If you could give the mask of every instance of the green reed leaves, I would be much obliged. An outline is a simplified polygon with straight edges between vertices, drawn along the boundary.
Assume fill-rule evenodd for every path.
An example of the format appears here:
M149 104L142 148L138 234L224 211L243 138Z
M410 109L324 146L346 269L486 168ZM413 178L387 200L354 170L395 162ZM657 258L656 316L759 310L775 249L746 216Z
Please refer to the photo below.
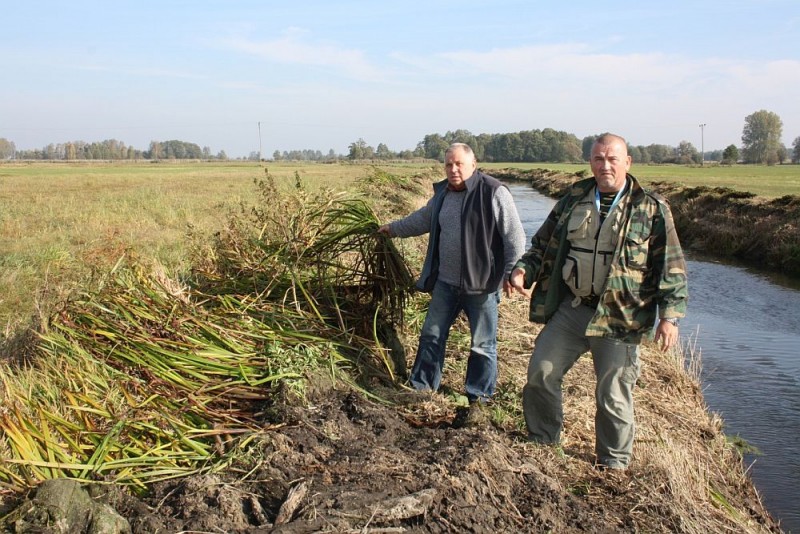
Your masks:
M119 264L100 288L72 296L51 319L22 365L0 364L0 485L20 491L48 478L69 477L124 483L143 492L149 483L210 469L227 461L229 453L271 424L266 409L279 398L303 398L307 380L325 373L331 380L362 390L375 380L391 383L395 374L375 327L400 323L412 275L390 240L376 233L379 221L365 199L323 191L312 196L303 190L299 177L294 192L280 193L268 175L256 183L258 204L229 215L226 225L211 242L199 243L193 273L181 281L136 261Z

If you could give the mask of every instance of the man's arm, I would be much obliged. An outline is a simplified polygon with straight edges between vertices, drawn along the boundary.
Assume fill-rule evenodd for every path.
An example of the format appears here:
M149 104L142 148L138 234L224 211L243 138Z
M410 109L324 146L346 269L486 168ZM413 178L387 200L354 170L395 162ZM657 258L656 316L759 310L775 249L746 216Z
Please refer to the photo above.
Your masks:
M541 267L545 252L553 236L556 227L567 202L567 197L564 197L555 205L542 225L531 240L531 246L514 265L509 281L513 288L519 292L528 295L530 294Z
M685 315L688 296L688 285L685 260L669 206L662 200L658 198L659 213L653 229L653 241L651 245L652 264L655 272L657 288L655 299L659 309L658 313L660 319L655 331L654 340L664 350L669 349L677 343L679 338L677 320Z
M398 237L402 238L416 236L424 234L430 231L430 221L433 199L430 199L426 205L405 217L405 218L381 225L377 231L391 237Z
M525 234L512 195L506 187L499 187L493 200L493 211L503 240L505 273L503 285L505 296L511 296L512 288L509 279L512 269L515 263L525 251Z
M651 246L650 244L651 264L655 272L656 293L655 298L659 308L659 317L663 319L671 319L680 318L685 316L688 291L686 264L669 206L662 200L658 200L659 210L657 219L654 223Z

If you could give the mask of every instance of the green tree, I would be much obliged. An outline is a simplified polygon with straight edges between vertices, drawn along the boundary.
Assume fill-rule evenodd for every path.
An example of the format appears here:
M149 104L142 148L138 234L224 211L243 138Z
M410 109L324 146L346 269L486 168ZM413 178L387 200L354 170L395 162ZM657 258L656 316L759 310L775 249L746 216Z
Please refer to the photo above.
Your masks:
M683 164L700 163L700 157L699 153L692 143L684 140L685 141L681 141L677 149L677 159L679 163Z
M591 150L595 140L598 136L587 136L583 138L581 146L582 148L582 157L584 161L589 161L591 156Z
M395 156L389 149L387 145L383 143L379 143L377 147L375 152L375 156L380 159L390 159Z
M348 158L351 160L360 160L373 158L374 152L374 148L368 145L363 138L359 138L357 141L350 144Z
M630 145L628 147L628 154L631 158L633 163L642 163L642 152L640 148L636 146Z
M444 161L445 152L449 146L449 143L438 134L429 134L424 137L422 143L423 153L425 158L434 159L438 161Z
M636 146L630 148L635 148L635 152L639 154L638 155L639 159L635 159L632 161L642 164L646 164L651 163L651 158L649 153L646 147L642 145Z
M792 163L800 163L800 135L794 139L793 143L793 147L791 159Z
M733 165L737 163L739 159L739 149L734 145L732 144L725 148L722 154L722 164Z
M673 149L667 145L657 144L652 144L645 147L651 161L654 163L664 163L669 162L672 157Z
M153 160L157 160L162 157L161 148L161 143L157 141L151 141L149 146L148 157Z
M747 163L759 163L773 165L779 161L779 149L781 145L782 128L783 124L779 116L775 113L764 110L760 110L746 117L742 137L742 156Z
M4 138L0 138L0 159L10 159L14 157L16 153L16 149L14 143Z
M778 149L777 148L777 153L778 163L781 164L789 158L789 154L788 150L785 145L781 143Z

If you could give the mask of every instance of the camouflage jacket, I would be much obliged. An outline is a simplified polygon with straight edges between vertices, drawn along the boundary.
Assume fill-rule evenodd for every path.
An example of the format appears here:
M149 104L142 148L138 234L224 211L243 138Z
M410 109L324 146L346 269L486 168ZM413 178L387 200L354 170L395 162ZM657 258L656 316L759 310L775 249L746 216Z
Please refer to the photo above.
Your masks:
M688 292L685 262L670 210L664 199L643 189L633 175L628 175L630 198L609 274L596 311L586 330L586 335L612 338L627 342L637 343L652 330L657 314L662 318L679 318L685 315ZM573 208L595 185L594 177L576 182L568 193L558 202L531 241L531 246L514 267L525 270L525 287L529 288L535 283L530 309L530 321L543 323L550 319L564 298L570 294L561 276L562 268L570 246L567 237L567 225Z

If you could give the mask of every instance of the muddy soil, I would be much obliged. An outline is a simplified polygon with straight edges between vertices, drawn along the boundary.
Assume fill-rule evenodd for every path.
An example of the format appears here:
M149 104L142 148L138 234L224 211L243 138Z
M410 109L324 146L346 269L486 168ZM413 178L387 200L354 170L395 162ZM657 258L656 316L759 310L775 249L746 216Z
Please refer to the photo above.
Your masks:
M114 507L129 521L134 532L345 532L349 531L370 532L586 532L615 521L598 509L571 494L558 477L526 456L527 445L518 434L504 432L489 423L482 427L453 428L455 413L432 398L407 393L409 405L399 410L388 408L354 393L330 391L326 396L315 399L312 409L296 412L297 418L279 429L268 430L252 452L252 468L246 461L227 471L159 485L147 499L140 500L118 495ZM292 511L282 507L293 491L300 496ZM593 483L620 483L619 491L624 491L623 481L614 482L598 472Z
M699 386L679 366L645 347L642 377L635 391L638 429L632 466L626 472L600 471L593 466L593 373L590 359L580 359L565 380L565 424L562 448L538 446L525 441L520 412L514 412L536 328L526 323L527 302L512 299L501 304L501 359L497 404L486 420L476 426L458 426L459 385L463 380L458 335L449 352L443 393L416 393L405 388L374 389L375 399L330 384L330 379L315 378L306 403L286 403L270 407L262 434L246 448L231 451L232 463L219 471L156 484L147 495L135 497L123 488L96 486L93 493L127 519L133 533L270 533L351 532L365 533L542 532L781 532L764 508L738 457L726 443L721 421L706 411Z

